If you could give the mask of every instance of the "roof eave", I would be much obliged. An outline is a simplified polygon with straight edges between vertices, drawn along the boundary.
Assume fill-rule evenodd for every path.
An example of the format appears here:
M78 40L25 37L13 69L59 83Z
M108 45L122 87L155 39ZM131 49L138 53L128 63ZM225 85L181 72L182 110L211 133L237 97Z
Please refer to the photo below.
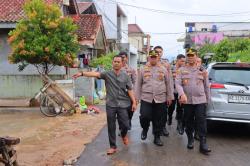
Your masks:
M93 47L94 43L94 40L92 39L81 39L79 42L80 45L85 45Z
M16 22L1 22L0 20L0 29L9 29L16 28Z
M123 17L127 17L125 13L119 5L117 5L117 8L120 13Z

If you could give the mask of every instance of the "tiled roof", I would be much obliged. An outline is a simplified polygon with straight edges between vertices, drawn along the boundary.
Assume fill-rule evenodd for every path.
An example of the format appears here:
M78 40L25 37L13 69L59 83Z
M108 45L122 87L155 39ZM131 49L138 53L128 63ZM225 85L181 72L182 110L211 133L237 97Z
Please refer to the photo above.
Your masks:
M24 17L24 12L22 8L26 0L0 0L0 22L16 22L22 18ZM48 3L50 3L61 4L63 0L44 0Z
M137 24L128 24L128 32L131 33L144 33L141 29Z
M24 13L22 9L23 3L24 5L25 0L12 0L8 1L4 0L0 0L0 22L15 22L23 17L24 17Z
M91 2L79 2L77 3L80 14L81 13L82 13L90 7L93 3Z
M100 29L101 24L102 22L101 21L102 19L100 15L92 14L83 14L81 15L76 15L72 16L73 20L75 20L75 22L79 27L77 31L78 39L79 41L83 40L87 41L87 40L91 41L95 41L98 33Z

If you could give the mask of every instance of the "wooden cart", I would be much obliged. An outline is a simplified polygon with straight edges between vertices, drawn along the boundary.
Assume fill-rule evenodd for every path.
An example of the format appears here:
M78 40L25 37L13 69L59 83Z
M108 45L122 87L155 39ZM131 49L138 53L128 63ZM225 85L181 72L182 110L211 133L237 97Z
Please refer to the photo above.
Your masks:
M42 75L41 77L44 83L44 87L40 90L40 95L39 93L40 99L40 109L43 114L50 117L56 116L61 113L64 112L71 113L75 111L75 105L74 100L67 95L57 84L57 83L52 80L47 76L46 75Z

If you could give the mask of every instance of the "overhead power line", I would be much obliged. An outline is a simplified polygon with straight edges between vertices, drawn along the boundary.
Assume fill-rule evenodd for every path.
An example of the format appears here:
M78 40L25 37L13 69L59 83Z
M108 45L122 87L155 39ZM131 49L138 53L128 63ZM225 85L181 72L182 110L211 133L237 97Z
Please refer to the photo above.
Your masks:
M183 34L186 32L144 32L145 34L158 35L174 35ZM114 28L118 29L117 25L112 21L100 7L96 4L96 7L101 11L102 15L106 18L109 23L111 23L111 24ZM120 31L126 35L128 35L128 30L126 30L120 29L122 30Z
M185 32L144 32L145 34L156 35L179 35L187 33ZM118 28L116 24L112 21L100 7L96 4L97 8L101 11L102 15L106 18L109 23L111 23L111 24L115 29L113 30L117 30ZM236 24L240 22L245 22L250 21L250 19L246 19L248 20L243 20L235 22L229 23L225 25L217 27L218 28L226 27L227 26L231 26ZM123 34L128 35L128 30L124 30L122 29L120 30ZM113 1L111 0L105 0L108 1ZM136 40L138 40L137 38Z
M238 12L226 13L214 14L210 14L194 13L180 12L172 11L162 10L158 9L148 8L140 6L138 6L121 2L117 2L112 0L104 0L107 2L117 4L124 6L140 9L145 10L152 12L167 14L171 15L186 16L192 16L209 17L230 17L234 16L245 15L250 13L250 11Z

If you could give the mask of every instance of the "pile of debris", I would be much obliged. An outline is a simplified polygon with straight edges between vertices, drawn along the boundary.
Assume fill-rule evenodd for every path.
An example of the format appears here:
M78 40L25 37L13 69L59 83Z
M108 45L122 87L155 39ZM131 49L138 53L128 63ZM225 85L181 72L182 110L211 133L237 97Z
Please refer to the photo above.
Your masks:
M75 105L76 109L76 113L80 113L95 114L99 114L101 110L97 107L93 105L91 105L87 106L85 102L85 98L86 97L82 96L79 98L79 102L76 104Z

